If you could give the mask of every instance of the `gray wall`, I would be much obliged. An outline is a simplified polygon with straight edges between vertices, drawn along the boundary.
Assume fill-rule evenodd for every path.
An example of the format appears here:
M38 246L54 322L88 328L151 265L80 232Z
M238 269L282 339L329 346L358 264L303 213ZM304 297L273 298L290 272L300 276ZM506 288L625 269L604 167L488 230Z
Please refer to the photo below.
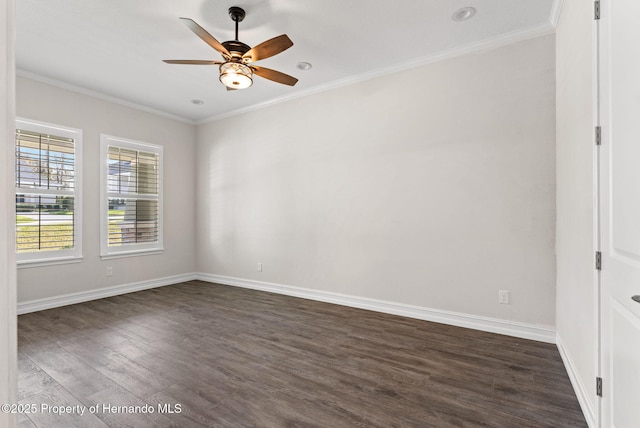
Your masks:
M298 99L200 126L197 135L197 267L200 272L274 283L550 327L555 326L555 94L554 35L548 35L480 53L471 54ZM498 289L511 290L512 305L498 305ZM256 263L263 263L263 272L257 272Z
M195 196L195 129L193 125L165 118L22 77L17 79L17 116L77 128L83 130L83 246L84 258L81 263L42 267L20 268L18 272L18 301L22 302L87 291L117 285L128 284L194 272L195 266L194 252L195 248L194 204ZM104 261L100 257L100 177L100 133L164 146L164 249L164 254L122 258ZM113 276L106 277L106 266L113 266Z

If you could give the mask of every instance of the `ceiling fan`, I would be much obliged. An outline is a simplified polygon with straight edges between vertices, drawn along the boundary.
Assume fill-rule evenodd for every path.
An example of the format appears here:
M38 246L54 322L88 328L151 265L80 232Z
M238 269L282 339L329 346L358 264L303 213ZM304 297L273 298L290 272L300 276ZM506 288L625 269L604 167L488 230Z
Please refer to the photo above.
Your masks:
M219 65L220 81L230 90L249 88L252 84L254 74L272 81L286 85L293 86L297 83L298 79L284 73L271 69L253 65L254 62L271 57L282 52L291 47L293 43L285 33L257 45L253 48L238 40L238 23L245 19L246 13L241 7L229 7L229 15L235 23L235 40L221 43L194 21L188 18L179 18L183 23L200 38L222 55L224 61L202 60L162 60L166 63L173 64L206 65Z

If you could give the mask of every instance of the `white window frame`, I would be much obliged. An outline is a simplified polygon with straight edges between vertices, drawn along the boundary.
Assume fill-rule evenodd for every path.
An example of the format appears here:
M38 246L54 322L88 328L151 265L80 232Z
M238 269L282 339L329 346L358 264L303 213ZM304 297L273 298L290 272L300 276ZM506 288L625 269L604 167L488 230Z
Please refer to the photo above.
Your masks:
M82 130L64 126L22 118L16 118L16 130L21 130L44 134L54 135L58 137L74 139L74 189L73 193L74 201L74 248L62 250L23 252L16 252L16 260L18 268L32 267L81 262L83 257L82 248L82 181ZM21 192L15 186L15 177L14 179L14 195L21 193L30 193L26 187ZM16 144L14 135L14 146Z
M101 256L103 260L116 258L158 254L164 252L163 241L163 146L117 137L101 133L100 140L100 225ZM128 149L157 153L158 157L158 241L151 243L137 243L112 246L108 245L109 234L108 173L108 146L115 146Z

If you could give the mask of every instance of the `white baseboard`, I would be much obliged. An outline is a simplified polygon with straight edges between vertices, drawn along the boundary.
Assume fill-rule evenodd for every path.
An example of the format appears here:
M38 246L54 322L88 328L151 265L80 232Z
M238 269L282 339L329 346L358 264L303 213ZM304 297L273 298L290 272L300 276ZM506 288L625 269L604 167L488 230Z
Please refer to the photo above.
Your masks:
M556 341L556 345L559 351L562 360L583 413L589 427L594 428L598 426L596 412L588 398L589 394L577 372L574 364L570 356L565 347L559 334L557 334Z
M489 332L550 343L555 343L557 333L554 329L510 321L410 305L361 297L278 284L225 276L202 273L196 273L196 279L208 282L270 292L319 301L413 318Z
M18 303L18 315L23 314L139 291L197 279L203 281L269 292L363 309L451 325L549 343L556 343L556 333L553 329L522 323L411 305L323 291L218 275L202 273L191 273L161 278L57 296Z
M18 315L84 302L149 289L175 284L196 279L195 274L191 273L149 280L86 291L22 302L18 303Z
M589 427L596 427L597 415L589 400L587 391L580 379L560 337L554 329L510 321L405 304L317 290L226 276L202 273L189 273L151 280L132 283L52 297L22 302L18 304L17 314L24 314L113 296L195 280L269 292L391 314L505 335L556 344L572 385Z

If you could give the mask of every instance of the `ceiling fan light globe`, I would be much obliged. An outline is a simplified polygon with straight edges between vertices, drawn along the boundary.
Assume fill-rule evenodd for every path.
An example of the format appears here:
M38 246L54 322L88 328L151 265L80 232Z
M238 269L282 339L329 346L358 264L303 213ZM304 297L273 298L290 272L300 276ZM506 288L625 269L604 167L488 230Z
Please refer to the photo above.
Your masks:
M244 64L232 62L228 62L220 65L220 81L227 87L233 89L244 89L250 87L253 82L252 78L253 74L252 70Z

